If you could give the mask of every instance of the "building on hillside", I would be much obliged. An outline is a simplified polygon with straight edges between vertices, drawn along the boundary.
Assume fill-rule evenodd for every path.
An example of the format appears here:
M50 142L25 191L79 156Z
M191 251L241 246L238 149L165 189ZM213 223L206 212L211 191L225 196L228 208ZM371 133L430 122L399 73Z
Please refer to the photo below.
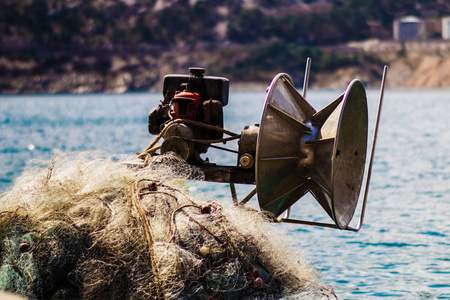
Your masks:
M425 23L420 19L414 16L407 16L402 18L395 20L393 26L393 32L394 40L404 41L409 40L422 40L426 38L426 32Z
M450 16L447 16L442 18L442 39L446 40L450 40Z

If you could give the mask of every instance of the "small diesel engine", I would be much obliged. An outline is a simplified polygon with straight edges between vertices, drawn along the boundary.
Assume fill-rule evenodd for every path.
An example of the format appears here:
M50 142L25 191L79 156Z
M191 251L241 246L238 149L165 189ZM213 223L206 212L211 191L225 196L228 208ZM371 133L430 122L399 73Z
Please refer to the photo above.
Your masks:
M169 74L164 77L163 89L164 99L161 103L149 113L148 126L149 133L155 135L163 134L164 141L161 146L161 154L170 151L177 153L186 161L192 164L199 164L204 163L199 154L206 153L212 141L219 140L223 138L223 114L223 106L228 104L229 84L228 79L222 77L204 76L205 68L189 68L190 75ZM183 120L183 122L171 122L175 120Z

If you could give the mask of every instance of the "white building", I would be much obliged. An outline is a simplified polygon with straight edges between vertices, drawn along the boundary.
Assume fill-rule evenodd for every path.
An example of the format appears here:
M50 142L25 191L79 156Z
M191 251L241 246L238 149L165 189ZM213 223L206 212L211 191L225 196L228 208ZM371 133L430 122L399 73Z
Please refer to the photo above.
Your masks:
M446 17L443 17L442 20L442 38L445 40L450 40L450 16Z
M420 19L414 16L408 16L395 20L393 26L393 32L394 40L398 40L402 41L409 40L421 40L426 38L426 32L425 23Z

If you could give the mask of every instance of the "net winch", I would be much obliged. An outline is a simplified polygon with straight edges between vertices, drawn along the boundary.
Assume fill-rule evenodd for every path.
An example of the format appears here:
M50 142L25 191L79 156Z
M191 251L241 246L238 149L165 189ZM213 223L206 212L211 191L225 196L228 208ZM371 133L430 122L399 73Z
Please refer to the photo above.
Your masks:
M384 91L387 67L385 65L381 84L379 101L370 153L368 149L368 107L364 84L358 78L351 81L344 93L318 112L306 100L311 60L307 59L302 95L297 90L289 74L281 73L275 76L267 89L261 123L245 127L239 134L224 129L223 108L228 104L229 80L223 77L205 76L203 68L189 68L190 75L165 75L163 87L164 100L149 113L148 131L157 137L138 157L143 159L173 151L189 164L194 165L203 171L206 181L229 183L233 200L236 205L244 205L256 194L261 210L269 212L279 221L357 231L361 228L364 218ZM290 218L290 207L307 193L311 194L334 222L324 223ZM201 157L210 147L236 154L236 165L231 166L219 165ZM235 184L251 184L256 186L242 201L237 200ZM355 227L349 226L361 198L362 202L358 223ZM234 140L238 141L238 150L226 148L222 145Z

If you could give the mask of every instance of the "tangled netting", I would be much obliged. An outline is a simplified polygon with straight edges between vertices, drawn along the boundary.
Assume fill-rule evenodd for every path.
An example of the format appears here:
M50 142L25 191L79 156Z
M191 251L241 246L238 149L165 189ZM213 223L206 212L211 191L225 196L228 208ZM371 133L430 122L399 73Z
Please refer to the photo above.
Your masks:
M0 197L0 290L17 293L31 299L266 299L292 298L323 299L336 298L331 288L320 285L315 271L304 261L299 253L288 247L274 224L269 224L264 214L246 208L222 205L215 202L195 200L187 194L193 183L185 178L202 178L202 173L171 155L157 157L146 168L133 168L125 163L95 153L83 153L70 156L55 152L50 163L34 163L17 180L13 187ZM199 193L197 199L203 198Z

